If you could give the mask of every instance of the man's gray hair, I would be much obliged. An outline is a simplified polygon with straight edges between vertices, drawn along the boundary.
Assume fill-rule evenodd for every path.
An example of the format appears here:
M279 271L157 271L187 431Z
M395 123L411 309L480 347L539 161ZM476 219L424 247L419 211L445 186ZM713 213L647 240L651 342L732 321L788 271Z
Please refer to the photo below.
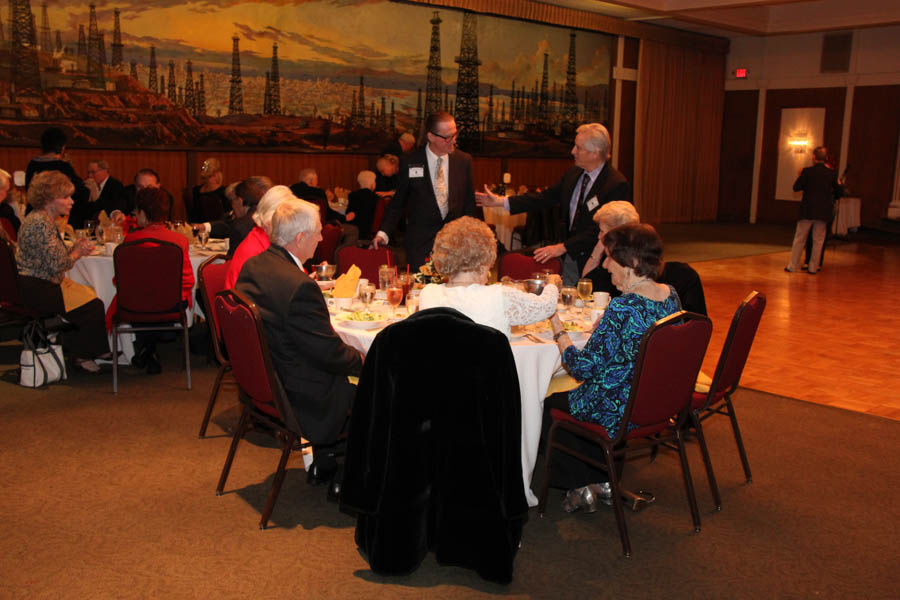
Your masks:
M365 188L370 189L374 186L376 179L376 174L369 170L364 170L359 172L357 179L357 181L361 188Z
M269 236L271 243L284 247L294 240L299 233L310 233L316 230L320 219L318 205L303 200L295 198L285 200L279 204L271 218L271 229Z
M277 206L286 200L297 199L288 187L283 185L272 186L262 197L256 209L252 216L253 221L268 233L271 231L271 220Z
M601 206L593 215L593 220L600 225L604 225L609 229L632 223L639 223L640 219L639 215L632 203L625 201L611 201Z
M586 150L599 152L604 160L608 160L610 153L611 143L608 131L601 123L589 123L579 126L576 131L576 134L587 134L587 139L585 146Z
M96 164L99 170L104 170L109 171L109 165L107 161L102 159L100 160L92 160L89 164L94 163L92 164Z
M303 169L299 172L298 179L300 181L309 184L308 179L313 176L317 176L317 172L316 169L308 167Z

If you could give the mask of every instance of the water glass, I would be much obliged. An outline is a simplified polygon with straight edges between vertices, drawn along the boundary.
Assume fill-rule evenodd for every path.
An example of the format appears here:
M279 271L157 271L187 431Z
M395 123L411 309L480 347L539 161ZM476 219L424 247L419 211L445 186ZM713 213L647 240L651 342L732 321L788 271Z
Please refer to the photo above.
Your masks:
M379 276L379 289L387 289L389 285L393 282L396 275L396 267L387 265L381 265L378 270Z
M560 291L560 296L561 302L565 308L565 310L570 310L574 303L577 293L576 287L564 286Z
M374 299L376 292L376 285L368 283L360 287L360 299L365 307L366 311L368 311L369 307Z
M419 300L418 296L406 296L406 305L408 314L411 315L418 311L419 304Z

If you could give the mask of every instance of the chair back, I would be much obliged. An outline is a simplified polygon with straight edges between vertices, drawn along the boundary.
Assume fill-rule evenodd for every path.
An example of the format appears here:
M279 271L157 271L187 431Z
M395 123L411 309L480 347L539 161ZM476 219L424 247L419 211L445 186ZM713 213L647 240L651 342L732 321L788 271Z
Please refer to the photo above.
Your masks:
M225 278L230 263L226 260L226 254L217 254L206 259L198 268L198 282L204 310L207 317L213 349L217 359L221 364L227 362L222 352L221 333L217 314L212 303L216 294L225 289Z
M623 421L626 425L619 429L617 440L649 436L668 427L673 416L678 415L690 404L693 390L712 332L712 323L708 317L685 311L680 311L654 323L643 336L636 361L634 375L628 403L625 409ZM638 426L628 432L632 425Z
M15 229L12 223L8 219L4 217L0 217L0 228L2 228L9 238L13 242L17 241L17 234Z
M722 395L733 393L737 388L766 305L766 295L754 290L742 302L735 313L720 356L707 396L695 398L693 409L698 410L709 405Z
M386 208L392 197L379 197L375 207L372 223L372 227L371 232L360 232L360 237L364 239L370 236L374 236L379 230L385 214Z
M116 320L121 321L143 321L156 322L179 320L182 308L182 283L184 258L182 248L174 243L154 238L144 238L123 243L116 247L113 257L117 297Z
M508 252L501 255L498 270L498 279L507 276L515 280L527 279L531 278L534 273L548 270L553 273L558 274L562 273L562 263L558 258L554 258L544 263L539 263L532 257L519 252Z
M361 271L361 277L366 278L371 283L378 284L378 269L380 265L387 264L396 265L396 259L393 252L389 248L383 247L376 249L361 248L353 245L340 247L337 252L337 273L342 274L347 272L354 263Z
M322 230L322 239L317 246L313 258L313 263L318 264L322 262L326 262L330 264L334 264L334 259L335 251L341 238L342 230L340 226L332 224L325 224Z
M272 363L261 318L255 304L237 291L232 289L219 292L215 297L215 310L234 376L242 392L251 400L254 407L263 413L281 420L286 425L299 432L293 413L288 404Z
M21 295L19 284L19 278L14 245L10 241L0 238L0 308L5 311L21 315L27 315L31 313L26 307Z

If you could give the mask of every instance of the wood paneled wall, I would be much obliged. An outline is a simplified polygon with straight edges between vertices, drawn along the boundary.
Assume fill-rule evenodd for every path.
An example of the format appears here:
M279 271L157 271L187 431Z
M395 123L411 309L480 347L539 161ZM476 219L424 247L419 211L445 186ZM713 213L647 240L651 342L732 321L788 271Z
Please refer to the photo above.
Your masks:
M758 222L789 223L796 221L799 215L799 202L775 200L778 157L778 146L781 118L781 110L785 108L798 108L821 107L826 109L824 139L830 153L839 163L846 88L819 88L817 89L771 90L767 91L765 114L763 127L762 156L760 167L757 218Z
M850 135L847 160L847 183L849 195L861 197L861 219L863 223L878 223L886 215L893 191L894 177L900 133L900 85L856 87L854 93Z
M720 159L720 169L718 203L718 220L726 222L748 222L750 215L759 94L759 90L725 91Z

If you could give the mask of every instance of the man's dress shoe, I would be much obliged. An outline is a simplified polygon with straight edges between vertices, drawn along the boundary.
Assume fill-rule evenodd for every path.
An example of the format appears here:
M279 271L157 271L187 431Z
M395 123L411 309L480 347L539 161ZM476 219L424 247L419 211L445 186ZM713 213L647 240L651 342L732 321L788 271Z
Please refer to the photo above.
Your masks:
M337 471L337 464L333 467L324 469L319 467L317 463L313 462L307 474L307 483L311 485L317 486L331 483Z

